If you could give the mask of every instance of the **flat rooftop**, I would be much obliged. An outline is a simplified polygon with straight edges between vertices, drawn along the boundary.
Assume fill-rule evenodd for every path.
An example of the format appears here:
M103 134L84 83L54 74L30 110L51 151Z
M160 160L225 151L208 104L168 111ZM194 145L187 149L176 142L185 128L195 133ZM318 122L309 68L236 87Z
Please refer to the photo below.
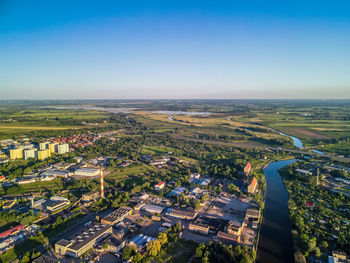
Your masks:
M95 222L93 223L74 235L68 240L63 239L58 242L57 244L67 247L68 245L69 249L71 249L76 251L80 249L93 240L96 239L105 232L112 227L109 225L102 224L97 222Z
M117 220L121 217L125 216L126 214L131 213L129 212L133 209L129 208L118 208L118 209L112 212L103 218L103 220L110 221L108 222L113 222Z

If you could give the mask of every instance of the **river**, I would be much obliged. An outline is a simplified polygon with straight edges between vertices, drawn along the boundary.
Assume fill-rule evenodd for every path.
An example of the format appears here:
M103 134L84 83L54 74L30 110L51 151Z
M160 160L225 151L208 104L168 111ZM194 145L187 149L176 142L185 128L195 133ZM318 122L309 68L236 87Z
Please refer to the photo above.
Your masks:
M280 135L288 137L292 139L295 147L299 148L300 149L304 148L302 141L298 138L281 132L277 130L270 128L270 129L279 133ZM320 151L315 149L311 149L311 151L315 153L320 155L324 155L324 153Z
M291 224L289 219L288 200L288 194L279 175L278 170L296 161L294 159L289 160L279 161L270 163L264 170L264 174L267 188L266 189L265 204L263 220L261 227L258 248L258 257L257 262L262 263L290 263L294 262L293 253L293 244L291 230Z

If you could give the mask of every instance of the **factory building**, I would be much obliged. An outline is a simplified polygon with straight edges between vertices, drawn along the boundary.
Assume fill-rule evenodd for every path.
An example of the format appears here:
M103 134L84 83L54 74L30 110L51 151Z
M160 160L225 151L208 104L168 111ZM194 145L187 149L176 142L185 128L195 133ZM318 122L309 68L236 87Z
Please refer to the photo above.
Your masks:
M95 222L85 228L81 231L67 240L66 239L62 239L55 244L55 253L62 255L62 256L67 255L77 258L84 254L96 244L103 239L112 233L112 226L99 223Z
M100 195L98 191L91 191L87 193L82 195L82 201L87 202L95 201L95 200L99 198Z
M155 205L151 205L145 204L147 205L143 205L141 209L141 210L151 213L156 213L161 214L164 209L164 207Z
M80 176L90 177L99 176L100 174L100 169L98 168L88 168L82 167L84 168L81 168L75 171L75 175Z
M189 211L172 208L169 208L167 211L167 215L174 217L183 219L190 220L194 219L197 215L198 213L194 211Z
M114 225L121 221L126 217L129 215L131 215L132 209L130 208L125 207L123 208L119 208L108 215L102 219L101 218L101 223L110 225Z

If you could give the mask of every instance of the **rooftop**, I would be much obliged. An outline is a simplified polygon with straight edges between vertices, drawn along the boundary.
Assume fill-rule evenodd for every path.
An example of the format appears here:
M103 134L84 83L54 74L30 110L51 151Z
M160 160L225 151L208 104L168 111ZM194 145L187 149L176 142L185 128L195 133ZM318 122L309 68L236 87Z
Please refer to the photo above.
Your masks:
M76 251L80 249L93 240L97 238L109 229L112 227L109 225L102 224L97 222L94 222L94 223L85 228L79 232L70 239L70 241L64 239L60 240L57 244L61 245L66 247L69 246L69 248Z

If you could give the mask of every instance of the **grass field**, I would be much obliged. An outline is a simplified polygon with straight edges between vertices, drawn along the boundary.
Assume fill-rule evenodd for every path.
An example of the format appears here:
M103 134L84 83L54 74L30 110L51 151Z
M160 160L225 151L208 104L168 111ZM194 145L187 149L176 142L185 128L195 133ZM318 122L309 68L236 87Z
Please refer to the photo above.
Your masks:
M105 178L107 179L105 180L113 180L116 182L122 181L129 178L130 177L135 176L142 175L146 174L144 173L150 171L156 171L154 170L156 169L151 166L144 164L141 163L141 164L134 165L130 167L122 168L111 171L110 172Z
M109 114L105 112L86 110L74 110L52 109L47 109L35 107L31 107L23 109L22 107L11 107L9 108L0 108L0 135L11 135L20 134L24 132L37 131L52 131L56 130L79 129L91 127L91 124L99 123L101 126L105 125L104 121L109 119Z

